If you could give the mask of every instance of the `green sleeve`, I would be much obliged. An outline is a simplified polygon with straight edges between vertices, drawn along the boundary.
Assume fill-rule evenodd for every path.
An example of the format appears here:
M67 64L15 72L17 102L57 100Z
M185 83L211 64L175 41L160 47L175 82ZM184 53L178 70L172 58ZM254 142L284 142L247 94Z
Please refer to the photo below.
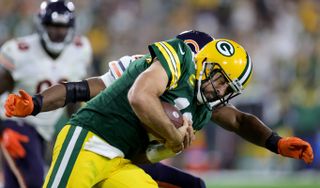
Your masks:
M191 51L189 47L181 40L177 39L170 39L172 40L157 42L150 45L149 46L149 50L152 57L152 59L157 58L160 62L164 68L169 78L168 89L173 89L176 87L179 80L184 69L186 59L185 56L186 56L190 57Z

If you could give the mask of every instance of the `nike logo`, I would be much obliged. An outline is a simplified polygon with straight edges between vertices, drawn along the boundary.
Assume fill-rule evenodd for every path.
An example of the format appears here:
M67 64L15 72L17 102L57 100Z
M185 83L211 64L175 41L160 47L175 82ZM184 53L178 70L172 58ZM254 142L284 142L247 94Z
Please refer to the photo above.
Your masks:
M182 49L180 44L177 46L179 46L179 50L181 54L182 55L186 54L185 53Z

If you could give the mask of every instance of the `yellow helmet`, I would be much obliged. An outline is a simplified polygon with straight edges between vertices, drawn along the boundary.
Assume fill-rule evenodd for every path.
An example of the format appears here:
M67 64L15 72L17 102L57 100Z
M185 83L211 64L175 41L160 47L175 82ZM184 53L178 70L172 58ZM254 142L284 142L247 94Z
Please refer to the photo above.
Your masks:
M225 39L217 39L210 42L202 48L202 49L195 57L196 68L197 90L197 98L200 103L204 103L209 104L210 109L212 110L214 106L222 103L226 103L228 100L241 93L244 88L246 87L250 80L252 75L252 65L251 58L243 47L237 43L231 40ZM223 74L228 81L230 94L227 96L225 96L214 102L212 101L207 101L202 92L201 91L201 84L205 81L211 78L213 74L218 71Z

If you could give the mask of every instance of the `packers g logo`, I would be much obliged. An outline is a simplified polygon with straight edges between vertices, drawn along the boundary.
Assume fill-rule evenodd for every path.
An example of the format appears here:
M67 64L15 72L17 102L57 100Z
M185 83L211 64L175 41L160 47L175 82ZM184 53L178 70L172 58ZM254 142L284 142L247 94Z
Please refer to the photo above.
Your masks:
M233 45L226 41L222 41L224 40L217 42L216 47L219 53L220 53L225 56L229 57L233 55L235 50L233 46Z

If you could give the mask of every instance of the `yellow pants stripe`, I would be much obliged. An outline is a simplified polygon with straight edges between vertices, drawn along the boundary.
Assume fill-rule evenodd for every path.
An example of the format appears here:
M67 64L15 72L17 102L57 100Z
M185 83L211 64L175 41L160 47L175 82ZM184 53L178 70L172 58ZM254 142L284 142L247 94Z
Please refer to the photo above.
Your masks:
M131 163L131 161L122 157L118 157L110 159L88 150L84 149L84 146L95 134L80 127L74 126L66 125L59 133L55 143L52 162L43 187L74 188L88 188L92 187L99 188L147 188L158 188L157 183L139 167Z

